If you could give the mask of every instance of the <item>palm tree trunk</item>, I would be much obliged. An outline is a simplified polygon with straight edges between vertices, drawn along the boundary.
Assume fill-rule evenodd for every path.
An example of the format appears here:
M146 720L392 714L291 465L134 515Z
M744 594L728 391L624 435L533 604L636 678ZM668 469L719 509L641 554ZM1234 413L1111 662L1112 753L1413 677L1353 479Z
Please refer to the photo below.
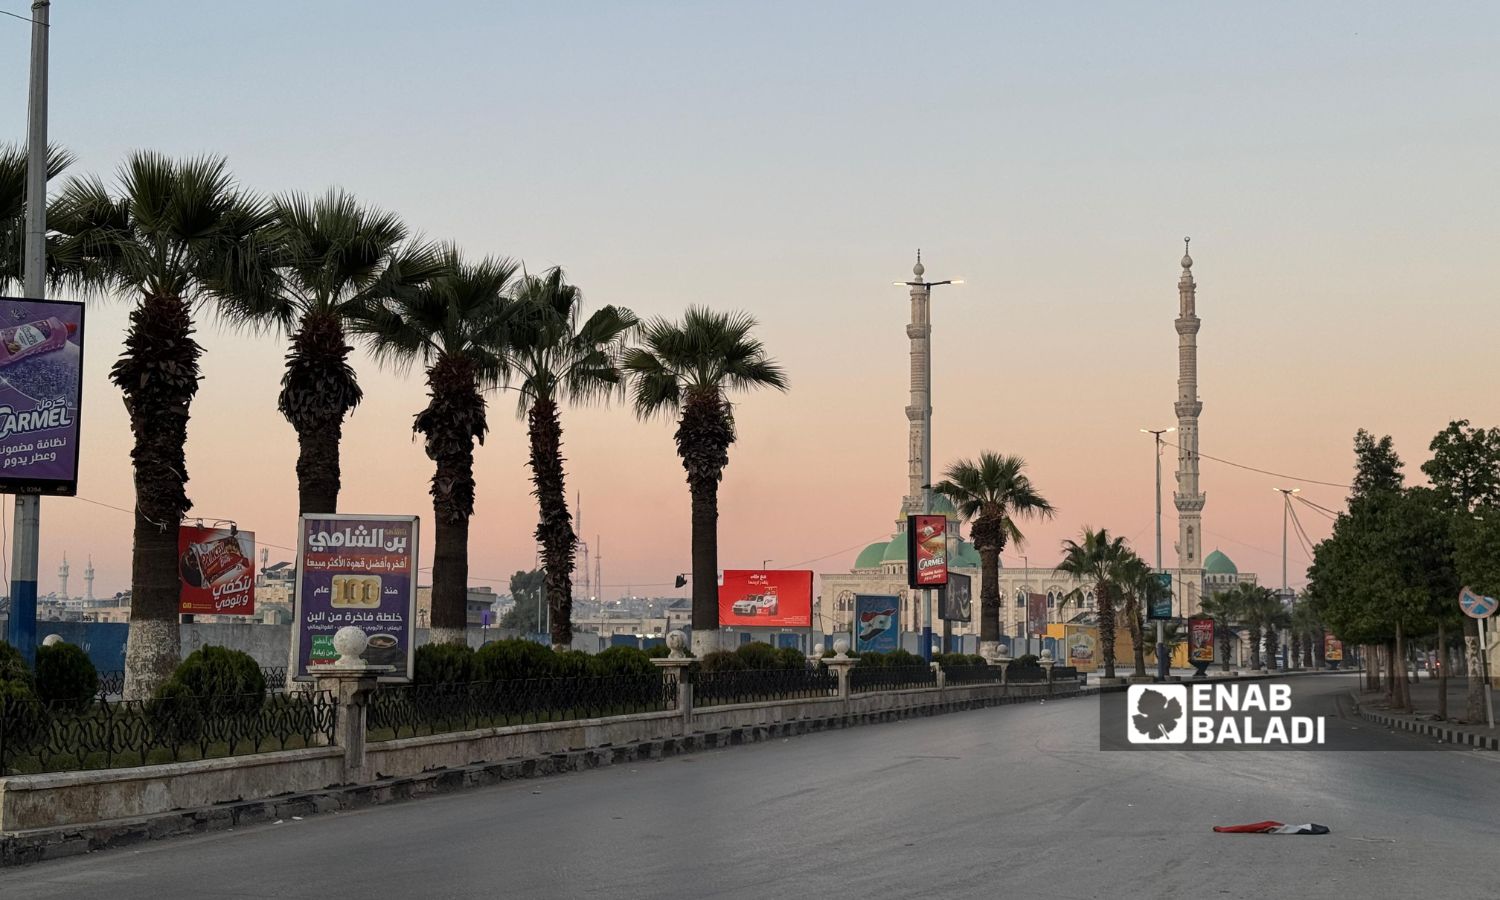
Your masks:
M534 493L538 501L540 519L534 534L541 547L545 573L545 588L550 617L550 638L555 649L571 649L573 636L571 617L572 607L572 575L576 539L566 501L565 480L561 450L561 427L558 407L551 398L539 398L533 403L528 415L528 428L530 440L530 464L533 475Z
M980 641L981 647L998 648L1000 637L1000 614L1001 602L999 588L999 549L988 545L979 551L981 563L981 596ZM991 659L996 653L991 649L992 654Z
M297 464L299 515L337 513L338 496L341 488L340 452L342 421L322 425L296 429L299 449Z
M687 476L691 497L692 614L692 648L695 656L718 649L719 633L717 528L718 510L718 486L728 462L728 448L735 439L733 423L727 403L717 390L689 391L674 439Z
M461 358L443 357L428 370L429 404L415 419L414 430L425 435L425 452L436 463L430 489L433 500L435 527L435 549L431 603L431 642L466 644L467 640L468 529L474 506L473 440L482 441L487 428L484 401L471 366Z
M177 538L179 522L191 506L186 494L185 444L191 403L199 384L198 360L202 350L194 340L190 306L178 297L145 297L131 313L123 354L111 371L111 379L122 389L134 437L132 453L136 499L131 594L131 626L127 640L125 698L148 699L177 666L180 655Z
M1296 668L1301 665L1302 655L1302 642L1301 635L1297 630L1291 629L1289 636L1290 649L1289 660L1289 668Z
M1115 608L1111 589L1106 583L1099 583L1096 588L1098 623L1100 635L1100 646L1105 668L1104 677L1108 679L1116 678L1115 667Z
M1249 629L1250 640L1251 644L1251 655L1250 666L1252 670L1258 670L1262 668L1261 663L1261 630L1259 625L1252 624Z
M1218 624L1218 631L1220 651L1221 671L1228 672L1231 668L1231 631L1227 621Z
M1143 624L1141 622L1138 597L1129 597L1126 602L1125 608L1132 642L1134 676L1138 678L1146 677L1144 654Z
M435 643L467 644L467 585L468 561L467 554L469 525L467 517L435 514L434 541L434 563L432 573L431 605L432 611L430 641Z
M1317 669L1323 669L1326 665L1325 649L1326 639L1324 631L1320 628L1315 631L1312 636L1312 648L1314 664Z
M340 449L343 420L363 397L347 359L353 348L346 341L342 320L336 312L321 310L305 314L291 339L278 407L297 433L299 446L297 470L300 514L336 513L341 483Z

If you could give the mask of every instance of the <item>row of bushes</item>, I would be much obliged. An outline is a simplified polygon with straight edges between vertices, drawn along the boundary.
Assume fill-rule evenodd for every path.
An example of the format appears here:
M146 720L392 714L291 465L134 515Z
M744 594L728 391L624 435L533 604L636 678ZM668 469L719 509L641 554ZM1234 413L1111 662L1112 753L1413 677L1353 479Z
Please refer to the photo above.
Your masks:
M0 641L0 697L12 700L42 700L55 707L80 708L87 705L96 695L98 688L98 676L95 668L83 649L65 642L37 648L35 672L30 668L19 650L6 642Z
M545 645L522 639L509 639L488 643L476 652L465 645L442 643L427 644L417 648L414 665L414 681L418 684L437 684L536 678L595 676L643 675L657 671L647 653L633 647L615 646L593 655L574 650L558 652Z

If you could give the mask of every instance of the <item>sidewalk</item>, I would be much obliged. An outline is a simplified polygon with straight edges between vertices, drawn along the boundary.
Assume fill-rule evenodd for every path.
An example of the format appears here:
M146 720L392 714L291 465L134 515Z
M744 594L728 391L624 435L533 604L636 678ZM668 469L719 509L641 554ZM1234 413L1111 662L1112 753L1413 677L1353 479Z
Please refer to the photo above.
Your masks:
M1450 678L1447 686L1448 720L1437 719L1438 701L1438 681L1424 679L1409 685L1414 713L1394 711L1390 708L1384 691L1357 690L1351 693L1362 718L1384 726L1432 736L1444 741L1483 749L1500 750L1500 727L1491 730L1483 719L1474 724L1464 720L1467 698L1466 679Z

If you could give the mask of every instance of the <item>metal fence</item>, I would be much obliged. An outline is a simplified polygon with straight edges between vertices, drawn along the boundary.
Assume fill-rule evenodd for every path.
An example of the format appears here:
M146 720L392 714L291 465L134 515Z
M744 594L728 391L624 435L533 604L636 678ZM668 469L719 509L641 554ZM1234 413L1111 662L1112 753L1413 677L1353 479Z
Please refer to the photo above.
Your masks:
M383 685L373 693L367 712L367 733L371 741L500 726L590 718L675 709L678 691L676 678L653 673L637 675L589 676L566 678L522 679L466 683L418 685Z
M851 692L867 692L872 691L935 687L937 683L937 675L930 666L916 666L886 667L855 665L849 674Z
M1075 680L1080 676L1077 667L1067 666L1054 666L1051 673L1052 680Z
M1028 666L1015 665L1008 668L1006 678L1007 682L1013 684L1025 684L1044 683L1048 681L1047 671L1038 665Z
M101 699L118 698L123 694L125 671L116 670L97 672L97 684L96 697ZM288 667L282 666L264 667L260 668L266 683L266 691L271 692L285 691Z
M81 704L0 698L0 775L149 765L331 744L337 717L337 702L330 693L312 691L303 693L208 697L177 696L143 701L93 699Z
M998 684L1003 680L1004 672L1002 666L976 665L944 666L943 670L946 684L952 685L959 684Z
M838 678L832 671L821 667L814 669L799 667L787 669L726 670L694 673L691 677L693 688L693 706L700 707L779 700L829 697L838 696Z

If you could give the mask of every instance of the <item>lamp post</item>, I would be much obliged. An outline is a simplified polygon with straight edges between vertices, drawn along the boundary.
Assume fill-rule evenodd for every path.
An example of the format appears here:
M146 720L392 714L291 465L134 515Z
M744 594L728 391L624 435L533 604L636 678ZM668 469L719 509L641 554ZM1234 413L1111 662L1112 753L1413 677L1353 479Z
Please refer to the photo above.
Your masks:
M924 358L923 384L926 401L922 410L923 434L922 460L922 510L924 514L931 514L931 480L932 380L930 310L931 290L934 286L964 284L962 279L931 281L921 280L925 270L921 263L918 250L918 261L913 270L916 280L892 282L894 285L910 287L913 299L921 297L928 312L926 326L926 338L927 346ZM925 661L931 662L932 610L932 590L923 588L923 603L922 655Z
M1155 568L1159 574L1162 570L1162 510L1161 487L1161 459L1163 446L1162 435L1176 431L1175 426L1164 429L1139 429L1141 433L1153 435L1155 451ZM1157 681L1166 681L1169 675L1169 661L1166 659L1164 621L1158 618L1156 630Z
M1289 593L1288 574L1288 527L1291 508L1290 503L1292 496L1300 492L1300 488L1272 488L1283 496L1284 504L1283 527L1283 555L1281 601L1285 602ZM1281 648L1282 668L1287 670L1287 641L1283 639ZM1295 595L1293 595L1290 604L1292 613L1295 613Z

